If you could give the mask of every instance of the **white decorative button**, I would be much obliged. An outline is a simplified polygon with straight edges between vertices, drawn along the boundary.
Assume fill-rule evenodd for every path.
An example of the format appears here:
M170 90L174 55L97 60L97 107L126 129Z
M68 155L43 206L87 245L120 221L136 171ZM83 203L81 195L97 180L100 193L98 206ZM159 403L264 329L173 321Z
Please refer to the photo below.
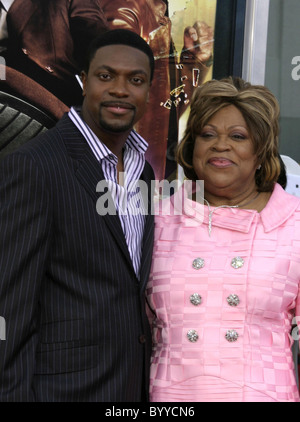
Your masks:
M225 337L228 342L233 342L237 341L237 340L239 336L236 330L232 329L227 331Z
M48 72L53 73L54 71L52 67L50 66L45 66L45 68Z
M229 305L235 307L233 306L237 306L240 302L239 297L235 294L231 294L227 297L227 301Z
M201 304L202 299L200 295L197 293L195 293L190 296L190 301L193 305L197 306Z
M195 342L197 341L199 337L197 331L195 330L189 330L187 334L187 337L190 342Z
M238 256L238 257L233 258L231 262L231 266L236 269L238 269L242 267L243 267L244 263L244 262L243 258L242 258Z
M193 268L199 270L199 269L204 267L205 263L205 261L201 258L198 258L194 259L192 264Z

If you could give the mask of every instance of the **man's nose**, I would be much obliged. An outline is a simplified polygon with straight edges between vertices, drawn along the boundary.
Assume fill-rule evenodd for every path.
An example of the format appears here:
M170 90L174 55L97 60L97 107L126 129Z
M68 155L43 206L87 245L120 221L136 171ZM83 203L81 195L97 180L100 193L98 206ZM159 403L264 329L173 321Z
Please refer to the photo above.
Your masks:
M121 97L128 96L129 92L128 87L128 81L123 78L119 77L117 78L115 78L111 85L110 91L111 95L113 95Z

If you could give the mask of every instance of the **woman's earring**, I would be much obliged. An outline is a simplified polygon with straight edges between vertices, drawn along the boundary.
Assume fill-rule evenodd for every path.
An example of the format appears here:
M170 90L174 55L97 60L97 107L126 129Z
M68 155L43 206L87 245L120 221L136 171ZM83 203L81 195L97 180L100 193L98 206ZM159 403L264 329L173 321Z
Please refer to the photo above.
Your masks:
M257 168L257 170L260 170L261 168L261 163Z

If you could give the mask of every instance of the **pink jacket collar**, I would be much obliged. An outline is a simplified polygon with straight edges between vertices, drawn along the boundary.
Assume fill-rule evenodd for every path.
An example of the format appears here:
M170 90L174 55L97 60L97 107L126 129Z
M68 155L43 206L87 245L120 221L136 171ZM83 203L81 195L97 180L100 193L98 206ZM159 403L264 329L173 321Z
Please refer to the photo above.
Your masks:
M260 218L264 228L265 232L269 232L286 222L300 205L300 198L289 194L277 183L266 207L259 213L255 210L251 210L235 208L218 208L210 207L213 212L212 218L212 227L221 227L241 232L248 233L254 220ZM184 225L192 227L203 223L209 225L209 210L207 206L197 203L185 197L183 201L183 186L171 199L172 206L171 207L179 219L180 215L184 216ZM164 209L166 213L166 205Z

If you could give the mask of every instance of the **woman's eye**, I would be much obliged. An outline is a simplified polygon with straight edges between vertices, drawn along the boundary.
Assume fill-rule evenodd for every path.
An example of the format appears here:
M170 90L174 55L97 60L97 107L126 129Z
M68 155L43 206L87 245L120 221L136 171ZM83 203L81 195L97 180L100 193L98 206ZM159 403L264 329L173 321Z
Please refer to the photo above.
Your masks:
M232 138L238 140L242 140L246 139L246 136L242 134L234 134L233 133Z
M202 132L200 136L204 138L209 138L214 136L215 135L211 132Z

